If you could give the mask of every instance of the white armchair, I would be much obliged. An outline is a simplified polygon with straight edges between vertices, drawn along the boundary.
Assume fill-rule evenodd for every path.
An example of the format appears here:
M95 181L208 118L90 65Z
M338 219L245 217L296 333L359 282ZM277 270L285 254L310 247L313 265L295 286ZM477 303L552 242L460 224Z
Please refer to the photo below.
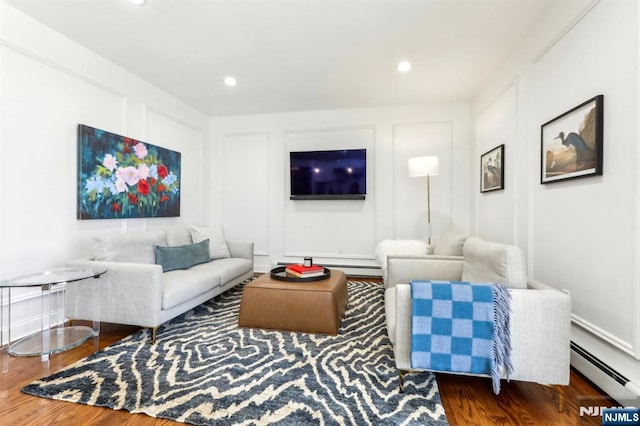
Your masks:
M428 245L425 241L419 240L400 239L394 240L385 240L377 244L375 252L375 256L381 267L383 280L386 284L387 278L387 258L402 256L402 257L423 256L427 255L433 258L446 259L462 259L463 244L468 236L451 232L444 235L436 244Z
M387 274L385 282L385 306L387 327L390 339L394 347L395 362L400 374L400 390L405 372L413 370L411 364L411 335L412 305L410 281L416 279L479 282L497 282L509 287L512 296L510 324L513 372L509 380L519 380L549 385L568 385L570 372L570 326L571 304L569 295L537 282L527 281L524 260L521 250L515 246L487 242L471 236L465 241L462 259L441 259L430 256L390 256L387 260ZM563 405L563 388L558 386L560 410Z

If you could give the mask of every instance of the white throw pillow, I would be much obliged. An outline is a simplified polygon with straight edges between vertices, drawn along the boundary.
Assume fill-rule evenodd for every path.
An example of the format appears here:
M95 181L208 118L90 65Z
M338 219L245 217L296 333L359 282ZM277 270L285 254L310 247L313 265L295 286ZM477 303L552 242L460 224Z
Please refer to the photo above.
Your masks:
M193 243L198 243L207 239L209 239L209 246L211 259L227 258L231 257L226 241L223 228L221 226L217 226L206 228L195 226L191 226L191 232Z
M467 237L466 235L453 233L447 233L437 242L434 248L433 253L434 255L449 256L463 256L463 247Z
M520 248L516 246L503 244L492 242L488 242L476 237L469 237L466 241L463 248L464 258L464 262L462 274L462 281L469 282L481 282L498 283L510 288L527 288L527 283L526 268L524 256Z
M382 268L386 268L387 264L387 257L390 256L419 255L423 255L427 254L428 246L426 242L419 240L385 240L377 244L375 251L375 256Z
M166 231L161 231L132 232L102 237L94 237L93 242L94 256L95 260L134 263L138 263L155 264L155 246L167 246L167 240Z

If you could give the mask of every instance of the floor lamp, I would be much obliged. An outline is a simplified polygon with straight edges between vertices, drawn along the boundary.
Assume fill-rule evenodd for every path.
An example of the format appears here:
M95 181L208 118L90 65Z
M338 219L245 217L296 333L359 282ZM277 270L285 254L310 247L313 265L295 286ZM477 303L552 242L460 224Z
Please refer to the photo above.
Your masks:
M427 180L427 240L428 244L431 244L431 229L430 206L430 176L434 176L439 174L439 158L436 156L423 156L409 159L408 164L410 177L422 177L426 176Z

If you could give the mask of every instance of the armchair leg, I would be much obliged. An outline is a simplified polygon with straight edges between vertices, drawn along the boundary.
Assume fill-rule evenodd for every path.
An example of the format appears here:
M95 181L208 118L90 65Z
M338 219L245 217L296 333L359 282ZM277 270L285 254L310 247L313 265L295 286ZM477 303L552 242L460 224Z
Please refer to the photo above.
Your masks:
M561 385L550 385L544 384L544 386L551 388L555 388L556 391L558 396L558 410L559 412L563 412L565 404L565 387Z
M399 393L404 393L404 381L405 375L414 372L418 372L415 370L406 370L400 369L399 372Z
M559 412L563 412L565 403L565 390L564 386L558 385L554 386L557 390L558 396L558 410Z
M157 334L158 327L155 327L151 328L151 344L156 344Z

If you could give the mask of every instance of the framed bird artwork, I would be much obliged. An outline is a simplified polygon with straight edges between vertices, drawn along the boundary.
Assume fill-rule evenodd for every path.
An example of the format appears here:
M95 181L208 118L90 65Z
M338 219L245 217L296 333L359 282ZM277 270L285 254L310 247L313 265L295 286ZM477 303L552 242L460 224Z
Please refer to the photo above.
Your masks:
M541 183L543 184L570 179L603 175L603 95L599 95L550 120L541 126Z
M482 193L496 190L504 189L504 147L506 146L502 144L481 155L481 181L480 190Z

